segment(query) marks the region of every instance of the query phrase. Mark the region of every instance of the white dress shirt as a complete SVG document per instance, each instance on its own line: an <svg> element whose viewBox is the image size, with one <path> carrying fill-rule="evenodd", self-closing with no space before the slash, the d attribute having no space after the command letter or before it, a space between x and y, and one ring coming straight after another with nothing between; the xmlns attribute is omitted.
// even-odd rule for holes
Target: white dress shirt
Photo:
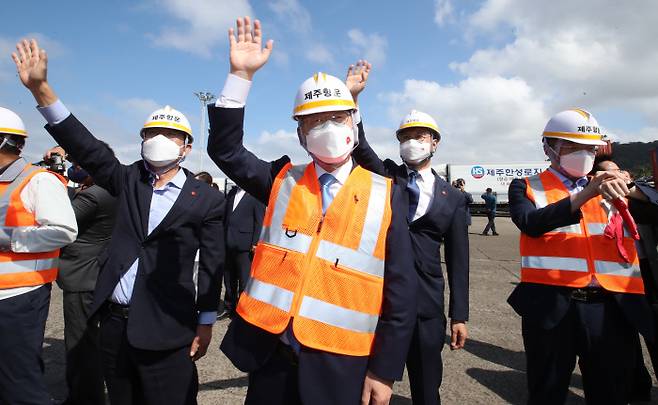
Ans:
<svg viewBox="0 0 658 405"><path fill-rule="evenodd" d="M65 185L54 175L46 172L35 175L27 184L20 194L21 200L26 210L35 215L35 220L40 225L15 229L3 229L3 238L12 252L20 253L53 251L75 241L77 234L77 223ZM10 298L36 289L42 285L36 286L0 289L0 300ZM11 170L22 169L27 163L22 157L9 166L0 176L0 181L11 181L6 177L11 176Z"/></svg>
<svg viewBox="0 0 658 405"><path fill-rule="evenodd" d="M420 191L418 204L413 219L414 221L426 214L433 200L434 194L435 177L430 167L418 171L418 176L415 178ZM407 172L408 174L414 170L407 167Z"/></svg>
<svg viewBox="0 0 658 405"><path fill-rule="evenodd" d="M232 209L232 211L234 211L245 194L245 192L243 189L239 188L234 198Z"/></svg>

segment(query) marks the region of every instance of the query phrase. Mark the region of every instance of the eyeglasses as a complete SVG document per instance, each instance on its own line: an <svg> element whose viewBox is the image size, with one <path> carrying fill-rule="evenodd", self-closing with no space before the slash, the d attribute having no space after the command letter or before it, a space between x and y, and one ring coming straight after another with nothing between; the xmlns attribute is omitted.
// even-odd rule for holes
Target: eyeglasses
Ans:
<svg viewBox="0 0 658 405"><path fill-rule="evenodd" d="M331 121L337 124L346 124L351 114L344 112L333 112L329 113L323 113L315 114L305 117L300 118L299 121L300 125L306 128L314 128L327 122L327 121Z"/></svg>
<svg viewBox="0 0 658 405"><path fill-rule="evenodd" d="M598 150L598 146L575 144L577 145L562 145L560 148L560 154L567 154L580 151L583 150L594 153Z"/></svg>
<svg viewBox="0 0 658 405"><path fill-rule="evenodd" d="M412 139L420 141L424 141L432 137L432 134L428 131L424 130L412 131L405 130L397 134L397 138L400 142L404 142Z"/></svg>

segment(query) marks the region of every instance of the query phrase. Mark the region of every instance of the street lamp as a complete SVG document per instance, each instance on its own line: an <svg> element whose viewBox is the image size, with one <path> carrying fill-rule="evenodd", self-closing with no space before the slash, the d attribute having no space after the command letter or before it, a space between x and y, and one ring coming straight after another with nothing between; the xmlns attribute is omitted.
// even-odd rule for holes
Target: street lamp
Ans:
<svg viewBox="0 0 658 405"><path fill-rule="evenodd" d="M212 93L200 91L193 94L200 100L201 104L200 118L201 122L200 127L200 162L199 171L203 170L204 157L206 153L205 150L204 141L207 131L205 119L207 113L206 108L207 104L216 98Z"/></svg>

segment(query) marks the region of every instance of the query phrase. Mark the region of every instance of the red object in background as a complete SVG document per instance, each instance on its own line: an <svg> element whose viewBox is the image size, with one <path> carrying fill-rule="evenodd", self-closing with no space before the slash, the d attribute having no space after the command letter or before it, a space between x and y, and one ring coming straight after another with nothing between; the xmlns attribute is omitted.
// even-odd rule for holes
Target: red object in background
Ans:
<svg viewBox="0 0 658 405"><path fill-rule="evenodd" d="M634 220L629 211L628 206L623 199L618 198L612 201L612 203L618 211L626 225L632 238L636 240L640 239L637 226Z"/></svg>
<svg viewBox="0 0 658 405"><path fill-rule="evenodd" d="M657 191L658 189L658 148L657 148L651 151L651 163L653 166L653 186Z"/></svg>

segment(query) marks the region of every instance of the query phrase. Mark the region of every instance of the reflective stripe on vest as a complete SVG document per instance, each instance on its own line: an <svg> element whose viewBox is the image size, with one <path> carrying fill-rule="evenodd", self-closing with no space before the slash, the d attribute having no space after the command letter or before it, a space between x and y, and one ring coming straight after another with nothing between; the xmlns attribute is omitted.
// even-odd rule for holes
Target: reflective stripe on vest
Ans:
<svg viewBox="0 0 658 405"><path fill-rule="evenodd" d="M356 166L323 216L321 209L321 197L314 165L301 166L288 165L277 176L274 182L264 220L264 225L254 258L251 277L238 303L237 312L244 320L270 333L279 334L291 323L293 332L301 344L319 350L346 355L365 356L371 352L375 331L381 310L384 284L384 258L386 234L391 218L390 196L392 181Z"/></svg>
<svg viewBox="0 0 658 405"><path fill-rule="evenodd" d="M56 279L59 262L59 249L50 252L28 253L0 252L0 289L34 286L51 282ZM4 229L14 231L39 226L32 213L27 212L20 199L20 193L16 193L32 179L31 178L40 172L46 172L41 168L26 164L20 174L10 183L5 186L0 195L0 224L4 225ZM11 208L14 215L9 218L7 216ZM12 198L19 199L13 202Z"/></svg>
<svg viewBox="0 0 658 405"><path fill-rule="evenodd" d="M374 333L376 328L379 317L378 315L372 315L348 309L307 296L304 296L299 311L299 315L304 317L330 325L360 333Z"/></svg>
<svg viewBox="0 0 658 405"><path fill-rule="evenodd" d="M531 237L522 233L521 238L521 281L571 287L586 287L594 277L604 289L619 292L642 294L644 290L634 243L628 236L628 231L624 229L624 238L622 242L631 256L631 263L626 263L618 252L615 240L604 236L610 213L602 204L603 200L600 196L587 202L581 207L582 217L580 223L554 229L539 237ZM540 174L526 178L528 189L527 195L539 209L568 197L570 193L559 178L548 170Z"/></svg>
<svg viewBox="0 0 658 405"><path fill-rule="evenodd" d="M294 296L294 292L282 288L269 283L264 282L251 277L249 280L245 290L249 296L257 300L268 303L284 311L289 312L291 308Z"/></svg>

